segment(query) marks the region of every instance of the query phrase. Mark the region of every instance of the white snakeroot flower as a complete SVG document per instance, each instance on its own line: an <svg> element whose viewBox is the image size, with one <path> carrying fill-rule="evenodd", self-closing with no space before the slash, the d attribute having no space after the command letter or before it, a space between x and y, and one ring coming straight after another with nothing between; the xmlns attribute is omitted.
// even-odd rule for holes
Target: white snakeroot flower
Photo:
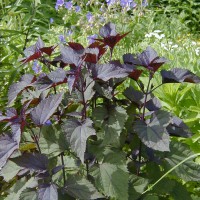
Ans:
<svg viewBox="0 0 200 200"><path fill-rule="evenodd" d="M154 30L155 33L161 33L163 31L159 30Z"/></svg>
<svg viewBox="0 0 200 200"><path fill-rule="evenodd" d="M191 44L195 46L197 43L194 41L192 41Z"/></svg>
<svg viewBox="0 0 200 200"><path fill-rule="evenodd" d="M161 43L161 47L166 50L168 50L168 49L164 43Z"/></svg>
<svg viewBox="0 0 200 200"><path fill-rule="evenodd" d="M171 47L173 48L178 48L178 45L176 44Z"/></svg>

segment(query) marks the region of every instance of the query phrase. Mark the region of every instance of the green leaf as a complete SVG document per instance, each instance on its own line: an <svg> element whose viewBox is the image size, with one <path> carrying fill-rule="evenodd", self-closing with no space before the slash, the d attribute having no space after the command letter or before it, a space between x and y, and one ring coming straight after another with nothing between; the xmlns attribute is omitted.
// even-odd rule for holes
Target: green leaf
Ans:
<svg viewBox="0 0 200 200"><path fill-rule="evenodd" d="M86 148L86 144L88 137L92 135L96 135L95 129L92 126L93 121L88 118L84 122L80 122L79 120L74 119L70 119L63 125L63 129L66 135L66 138L70 145L71 149L75 152L82 162L83 164L84 162L84 155Z"/></svg>
<svg viewBox="0 0 200 200"><path fill-rule="evenodd" d="M37 186L37 183L35 179L33 178L35 177L31 177L28 181L26 178L23 178L17 181L16 184L14 184L10 190L9 195L4 199L7 200L20 200L20 196L22 192L23 191L28 188L31 187L29 188Z"/></svg>
<svg viewBox="0 0 200 200"><path fill-rule="evenodd" d="M9 160L0 172L0 176L3 176L5 181L7 182L11 180L12 178L16 176L19 171L20 169L21 171L21 167L16 164L13 162Z"/></svg>
<svg viewBox="0 0 200 200"><path fill-rule="evenodd" d="M160 110L155 112L154 112L151 118L149 123L147 123L143 121L136 121L135 126L134 124L134 129L138 135L138 136L146 146L155 150L164 151L169 151L169 146L170 138L168 132L167 134L166 126L169 124L170 120L170 113Z"/></svg>
<svg viewBox="0 0 200 200"><path fill-rule="evenodd" d="M128 181L129 175L127 170L125 171L120 167L119 167L116 165L108 163L101 163L103 164L99 164L99 167L95 167L91 173L91 174L94 178L96 187L101 191L107 196L118 199L128 200Z"/></svg>
<svg viewBox="0 0 200 200"><path fill-rule="evenodd" d="M129 178L129 200L137 200L142 194L147 186L149 181L148 180L138 176L136 176L132 174Z"/></svg>
<svg viewBox="0 0 200 200"><path fill-rule="evenodd" d="M193 155L193 154L189 148L185 145L179 142L176 142L172 141L170 145L171 152L167 153L165 159L164 157L165 163L164 161L165 167L165 169L168 170L180 163L181 161L190 156ZM200 172L199 174L200 169L200 165L196 164L193 160L190 159L183 163L175 169L172 173L173 174L177 176L186 181L200 181Z"/></svg>
<svg viewBox="0 0 200 200"><path fill-rule="evenodd" d="M68 146L65 140L65 137L61 130L60 131L58 126L54 126L50 125L51 126L43 126L41 130L41 136L39 142L40 148L43 154L46 154L50 156L54 156L59 154L63 151L67 149Z"/></svg>
<svg viewBox="0 0 200 200"><path fill-rule="evenodd" d="M90 199L94 199L103 198L103 195L98 192L97 190L87 179L81 178L77 176L69 176L66 182L65 188L67 193L73 197L80 199L88 200Z"/></svg>
<svg viewBox="0 0 200 200"><path fill-rule="evenodd" d="M37 200L37 194L36 190L31 188L28 188L26 189L22 192L20 196L20 200Z"/></svg>
<svg viewBox="0 0 200 200"><path fill-rule="evenodd" d="M103 143L106 145L107 144L115 144L119 145L119 141L120 133L121 133L127 119L127 114L125 109L119 106L112 106L107 109L103 106L104 107L99 107L95 108L93 112L93 116L95 123L95 125L102 128L105 134L104 141Z"/></svg>

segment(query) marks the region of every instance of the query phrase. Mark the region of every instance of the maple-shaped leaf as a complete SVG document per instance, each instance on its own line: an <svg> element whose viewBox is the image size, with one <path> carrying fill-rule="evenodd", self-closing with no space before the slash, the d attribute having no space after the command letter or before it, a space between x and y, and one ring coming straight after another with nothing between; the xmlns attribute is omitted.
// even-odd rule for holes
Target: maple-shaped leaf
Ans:
<svg viewBox="0 0 200 200"><path fill-rule="evenodd" d="M19 93L31 84L34 79L34 76L30 74L26 74L22 76L19 82L13 84L9 87L8 96L8 105L10 105L16 98Z"/></svg>
<svg viewBox="0 0 200 200"><path fill-rule="evenodd" d="M118 66L119 65L111 64L96 64L96 65L92 67L92 74L94 79L100 79L104 81L107 81L112 78L123 78L128 76L127 70Z"/></svg>
<svg viewBox="0 0 200 200"><path fill-rule="evenodd" d="M170 122L170 115L168 112L160 110L158 110L153 113L149 123L147 123L144 121L136 121L134 125L134 129L136 132L138 136L145 145L155 150L162 151L169 151L169 147L170 139L169 135L166 129L167 126Z"/></svg>
<svg viewBox="0 0 200 200"><path fill-rule="evenodd" d="M38 153L23 153L22 156L10 159L12 160L12 161L21 167L22 167L29 170L34 171L41 172L45 172L47 171L48 163L48 159L45 155Z"/></svg>
<svg viewBox="0 0 200 200"><path fill-rule="evenodd" d="M80 121L75 119L71 119L67 120L65 124L63 125L63 129L66 136L66 138L70 145L71 149L75 152L82 162L83 164L84 162L84 155L86 148L86 144L88 137L92 135L96 135L95 129L92 127L92 123L93 123L89 118L82 122Z"/></svg>
<svg viewBox="0 0 200 200"><path fill-rule="evenodd" d="M98 48L99 52L97 57L97 61L99 61L99 59L103 56L107 49L105 45L103 44L98 43L100 42L95 42L91 44L87 47L90 48ZM90 62L92 61L90 60L88 60L87 56L85 61Z"/></svg>
<svg viewBox="0 0 200 200"><path fill-rule="evenodd" d="M128 72L129 73L129 77L135 80L139 80L138 79L140 76L142 72L142 70L138 70L137 67L136 63L137 64L139 65L139 61L138 63L137 59L135 59L133 54L124 54L123 57L124 65L125 63L124 67Z"/></svg>
<svg viewBox="0 0 200 200"><path fill-rule="evenodd" d="M56 47L57 46L45 47L44 48L44 43L40 37L39 37L36 43L33 45L29 47L24 50L24 53L26 57L19 60L22 61L20 62L26 63L39 58L44 54L42 53L45 53L50 56Z"/></svg>
<svg viewBox="0 0 200 200"><path fill-rule="evenodd" d="M175 116L173 116L171 122L166 128L168 133L173 136L178 136L188 138L186 137L191 137L192 134L189 129L187 125L179 118Z"/></svg>
<svg viewBox="0 0 200 200"><path fill-rule="evenodd" d="M112 50L116 44L130 32L121 35L116 32L115 24L114 24L110 22L106 24L100 29L99 33L102 38L103 36L103 39L94 39L101 42L102 42L106 45L108 45Z"/></svg>
<svg viewBox="0 0 200 200"><path fill-rule="evenodd" d="M161 73L162 79L162 83L180 83L184 82L195 83L200 83L200 77L196 75L190 71L186 69L176 68L174 68L168 71L166 70L162 70Z"/></svg>
<svg viewBox="0 0 200 200"><path fill-rule="evenodd" d="M58 200L58 194L56 185L52 183L47 184L43 183L45 184L39 185L39 187L37 195L38 200Z"/></svg>
<svg viewBox="0 0 200 200"><path fill-rule="evenodd" d="M65 63L68 64L72 64L76 66L78 66L81 59L80 56L81 55L76 52L78 51L76 51L72 48L69 46L64 46L60 45L61 56L61 60Z"/></svg>
<svg viewBox="0 0 200 200"><path fill-rule="evenodd" d="M55 111L61 102L62 100L63 93L58 94L54 95L53 95L49 97L48 98L43 100L30 112L31 116L31 117L33 121L36 125L43 125L51 116Z"/></svg>
<svg viewBox="0 0 200 200"><path fill-rule="evenodd" d="M68 42L68 45L73 49L77 51L84 50L84 47L79 43L72 42Z"/></svg>
<svg viewBox="0 0 200 200"><path fill-rule="evenodd" d="M8 159L12 154L13 152L19 148L19 144L21 136L21 132L16 132L18 133L8 134L5 135L3 133L0 137L0 168L2 168L6 163Z"/></svg>
<svg viewBox="0 0 200 200"><path fill-rule="evenodd" d="M103 194L102 196L93 185L93 184L86 179L85 179L81 177L76 176L72 175L74 176L69 176L66 182L65 189L67 193L73 197L77 198L78 199L91 199L89 200L103 198Z"/></svg>
<svg viewBox="0 0 200 200"><path fill-rule="evenodd" d="M159 57L157 53L154 49L149 46L143 51L143 52L138 55L137 54L137 59L135 60L134 58L134 62L133 64L145 67L146 68L149 70L154 72L158 70L160 66L161 66L168 61L167 60L167 59L163 57Z"/></svg>
<svg viewBox="0 0 200 200"><path fill-rule="evenodd" d="M50 72L47 76L53 83L57 83L62 82L65 80L66 76L66 71L61 68L59 68L54 71Z"/></svg>

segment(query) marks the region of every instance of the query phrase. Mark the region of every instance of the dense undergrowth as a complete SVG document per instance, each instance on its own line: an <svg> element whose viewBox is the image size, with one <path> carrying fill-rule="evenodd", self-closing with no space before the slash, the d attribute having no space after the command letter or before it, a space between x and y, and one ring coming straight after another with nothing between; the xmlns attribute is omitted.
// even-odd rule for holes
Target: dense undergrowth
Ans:
<svg viewBox="0 0 200 200"><path fill-rule="evenodd" d="M4 151L6 159L12 154L13 159L9 160L1 173L1 194L3 199L17 198L24 199L30 198L37 199L36 190L42 199L51 199L47 195L53 193L51 198L56 199L56 190L61 195L58 199L66 198L93 199L97 198L108 199L198 199L200 189L198 173L200 161L198 155L200 151L200 91L199 84L185 83L183 82L198 82L200 58L199 27L198 20L199 13L198 2L185 1L191 5L188 9L178 1L163 1L161 5L156 1L135 1L136 4L124 4L99 1L74 1L66 5L59 1L57 7L55 1L30 1L26 0L12 1L3 0L0 5L1 21L1 43L0 82L1 86L0 107L3 112L0 119L4 121L9 121L12 133L22 134L21 143L18 139L19 151L13 155L16 145L5 153L3 140L0 149ZM69 71L57 62L78 65L72 58L67 45L75 51L82 51L81 57L89 52L94 56L98 57L96 51L89 49L84 50L73 42L80 43L85 47L97 48L102 54L98 59L102 66L102 72L98 71L84 60L87 56L81 62L81 73ZM121 34L128 33L115 47L111 56L109 49L104 52L105 46L95 44L95 39L99 40L103 36L116 36L113 27L102 33L98 34L100 29L109 21L116 24L116 31ZM160 69L153 70L135 60L146 55L150 62L155 55L155 51L169 60L161 59L163 64L160 77ZM23 88L15 92L14 98L9 92L9 106L7 97L10 86L21 78L21 82L28 82L22 95L13 102L16 96ZM83 139L84 146L78 147L72 142L80 139L69 139L70 132L76 135L82 133L82 129L89 133ZM43 57L45 53L51 55L50 51L40 50L44 47L39 35L45 43L45 47L55 45L55 49L51 57ZM41 57L34 57L24 64L20 60L36 53L37 49L42 52ZM162 132L162 137L152 136L155 128ZM4 123L0 123L2 133L10 130ZM34 162L25 166L21 163L29 162L33 160L40 165L35 168ZM75 73L83 82L75 84L78 80L71 77ZM115 65L110 72L103 73L110 65ZM7 136L0 136L11 144L12 139ZM50 106L52 101L56 101L56 106L44 108L46 104ZM64 58L60 60L52 61L61 53ZM134 74L130 75L135 70L144 72L138 76ZM14 106L19 114L10 107L5 114L5 107ZM43 119L39 110L43 107L45 115ZM122 66L119 62L127 65L125 71L121 70ZM186 71L173 71L173 68L181 68ZM33 112L26 107L35 108L35 114L29 114ZM61 80L64 85L57 86L59 82L55 79ZM137 56L123 57L129 53ZM76 96L72 95L72 90L76 90ZM82 100L81 96L87 96L87 100ZM145 104L152 99L151 106ZM159 151L168 151L170 147L170 152L160 153ZM35 182L34 175L40 180ZM65 50L71 56L66 57ZM50 117L51 123L45 123ZM19 155L23 155L20 159L16 159ZM5 157L1 164L5 165ZM79 57L81 52L75 52ZM174 84L164 84L170 81ZM75 123L80 131L75 129ZM27 48L32 45L35 49ZM56 93L53 97L48 94ZM65 91L64 95L58 92ZM47 114L48 109L53 110ZM16 129L18 123L21 127ZM111 189L106 189L109 184ZM167 138L169 134L171 142ZM77 190L83 191L78 194ZM144 70L141 66L148 68ZM120 79L129 76L124 80ZM161 123L156 124L156 120ZM26 181L27 185L23 186Z"/></svg>

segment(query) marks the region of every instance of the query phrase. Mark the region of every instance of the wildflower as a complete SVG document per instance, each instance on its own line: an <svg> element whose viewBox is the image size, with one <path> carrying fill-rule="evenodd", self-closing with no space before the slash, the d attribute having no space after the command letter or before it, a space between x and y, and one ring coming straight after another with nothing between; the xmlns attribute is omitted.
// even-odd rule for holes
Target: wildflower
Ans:
<svg viewBox="0 0 200 200"><path fill-rule="evenodd" d="M64 0L57 0L55 7L55 8L57 11L59 6L63 6L64 4Z"/></svg>
<svg viewBox="0 0 200 200"><path fill-rule="evenodd" d="M52 18L50 18L50 23L51 25L54 21L54 19Z"/></svg>
<svg viewBox="0 0 200 200"><path fill-rule="evenodd" d="M72 2L70 0L69 2L65 2L65 8L69 10L71 10L73 6Z"/></svg>
<svg viewBox="0 0 200 200"><path fill-rule="evenodd" d="M86 16L89 23L90 22L91 22L93 18L93 16L89 11Z"/></svg>
<svg viewBox="0 0 200 200"><path fill-rule="evenodd" d="M64 35L59 35L59 38L60 42L65 43L65 39Z"/></svg>
<svg viewBox="0 0 200 200"><path fill-rule="evenodd" d="M75 6L75 11L77 12L81 12L81 7L79 6Z"/></svg>
<svg viewBox="0 0 200 200"><path fill-rule="evenodd" d="M117 0L106 0L107 5L112 5L117 2L115 1Z"/></svg>
<svg viewBox="0 0 200 200"><path fill-rule="evenodd" d="M41 70L41 66L37 63L39 62L35 60L33 63L32 69L37 75Z"/></svg>
<svg viewBox="0 0 200 200"><path fill-rule="evenodd" d="M99 38L98 37L98 35L96 34L92 35L91 35L87 37L89 44L89 45L95 42L95 39Z"/></svg>
<svg viewBox="0 0 200 200"><path fill-rule="evenodd" d="M148 5L148 1L147 0L143 0L142 2L142 6L145 7L149 6Z"/></svg>
<svg viewBox="0 0 200 200"><path fill-rule="evenodd" d="M68 37L69 36L73 34L73 32L70 28L67 33Z"/></svg>
<svg viewBox="0 0 200 200"><path fill-rule="evenodd" d="M120 3L120 4L123 8L126 7L130 7L130 6L133 1L134 0L121 0Z"/></svg>
<svg viewBox="0 0 200 200"><path fill-rule="evenodd" d="M52 124L50 120L47 120L44 125L49 126Z"/></svg>

